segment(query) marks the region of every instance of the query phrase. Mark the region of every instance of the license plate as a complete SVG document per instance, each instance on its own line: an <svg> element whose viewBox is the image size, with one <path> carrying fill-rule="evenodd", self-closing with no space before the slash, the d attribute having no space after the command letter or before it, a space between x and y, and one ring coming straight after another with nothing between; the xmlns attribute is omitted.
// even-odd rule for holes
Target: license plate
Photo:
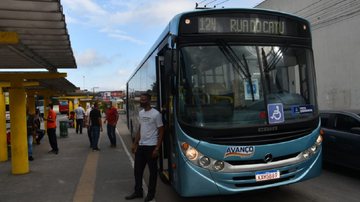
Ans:
<svg viewBox="0 0 360 202"><path fill-rule="evenodd" d="M256 172L255 175L256 181L265 181L269 180L278 179L280 178L280 171L278 170L269 170L271 171L266 171Z"/></svg>

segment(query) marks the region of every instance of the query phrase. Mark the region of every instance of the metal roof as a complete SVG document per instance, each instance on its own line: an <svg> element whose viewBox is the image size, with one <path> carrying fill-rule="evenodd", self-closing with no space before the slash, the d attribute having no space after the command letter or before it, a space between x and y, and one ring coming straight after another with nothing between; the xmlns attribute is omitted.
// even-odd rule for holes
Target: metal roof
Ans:
<svg viewBox="0 0 360 202"><path fill-rule="evenodd" d="M56 72L60 68L77 68L70 41L60 0L0 0L0 32L14 32L18 34L19 44L0 44L0 69L46 69L51 72ZM49 90L57 94L60 93L73 92L78 88L65 78L55 78L49 79L43 78L41 79L32 79L32 81L38 81L40 85L36 87L30 87L30 89L37 90Z"/></svg>
<svg viewBox="0 0 360 202"><path fill-rule="evenodd" d="M61 95L75 92L79 89L77 87L65 78L67 74L66 73L50 72L2 72L0 75L0 86L7 88L11 87L11 82L15 79L22 80L24 87L28 90L43 92L46 92L53 95ZM30 86L26 84L31 83Z"/></svg>
<svg viewBox="0 0 360 202"><path fill-rule="evenodd" d="M55 79L42 79L37 81L41 84L37 87L35 87L32 89L39 90L44 90L48 89L52 90L52 91L54 95L59 94L66 94L77 91L77 87L65 78L57 78Z"/></svg>
<svg viewBox="0 0 360 202"><path fill-rule="evenodd" d="M58 68L77 68L66 26L65 19L60 2L60 0L0 0L0 32L16 32L19 37L19 44L11 45L0 45L0 68L4 69L23 68L27 68L31 69L36 68L48 69L50 71L57 71Z"/></svg>

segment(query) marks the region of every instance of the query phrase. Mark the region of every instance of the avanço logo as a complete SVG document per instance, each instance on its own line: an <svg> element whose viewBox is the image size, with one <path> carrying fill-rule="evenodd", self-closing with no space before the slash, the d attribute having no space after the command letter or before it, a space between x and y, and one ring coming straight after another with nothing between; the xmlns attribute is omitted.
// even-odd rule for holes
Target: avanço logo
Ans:
<svg viewBox="0 0 360 202"><path fill-rule="evenodd" d="M227 147L224 157L225 158L233 156L237 156L242 158L247 157L252 157L255 151L255 147L253 146L233 146L231 147Z"/></svg>

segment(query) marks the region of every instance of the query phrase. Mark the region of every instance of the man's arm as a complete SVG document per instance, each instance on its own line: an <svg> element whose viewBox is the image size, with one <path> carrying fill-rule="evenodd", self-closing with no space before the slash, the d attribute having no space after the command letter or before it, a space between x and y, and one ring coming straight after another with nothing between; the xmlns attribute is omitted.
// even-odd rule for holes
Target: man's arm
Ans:
<svg viewBox="0 0 360 202"><path fill-rule="evenodd" d="M107 118L108 116L106 112L105 115L104 124L106 124Z"/></svg>
<svg viewBox="0 0 360 202"><path fill-rule="evenodd" d="M119 115L116 109L115 113L116 117L116 122L117 124L119 117Z"/></svg>
<svg viewBox="0 0 360 202"><path fill-rule="evenodd" d="M163 140L164 132L164 126L162 126L158 128L158 132L159 134L157 144L155 150L159 150L161 146Z"/></svg>
<svg viewBox="0 0 360 202"><path fill-rule="evenodd" d="M103 131L102 124L101 115L101 111L99 114L98 123L99 121L100 131Z"/></svg>
<svg viewBox="0 0 360 202"><path fill-rule="evenodd" d="M153 152L152 157L154 158L158 157L159 153L159 150L162 144L164 133L164 126L162 126L158 128L158 139L157 144Z"/></svg>

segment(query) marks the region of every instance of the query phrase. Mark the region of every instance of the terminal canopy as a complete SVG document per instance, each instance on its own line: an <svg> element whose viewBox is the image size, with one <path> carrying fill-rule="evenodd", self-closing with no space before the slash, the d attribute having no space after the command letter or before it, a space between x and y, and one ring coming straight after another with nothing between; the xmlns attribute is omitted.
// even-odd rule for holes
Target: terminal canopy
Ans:
<svg viewBox="0 0 360 202"><path fill-rule="evenodd" d="M9 76L13 75L20 76L27 81L34 81L40 84L36 87L31 87L37 90L46 89L55 92L74 92L77 88L73 84L63 77L53 78L45 73L42 78L34 77L33 73L17 72L17 69L27 69L26 71L37 69L48 70L48 73L57 73L59 68L77 68L70 41L60 0L0 0L0 78L0 82L10 81ZM11 71L6 73L2 71Z"/></svg>
<svg viewBox="0 0 360 202"><path fill-rule="evenodd" d="M11 82L16 81L22 83L21 85L25 87L28 91L32 91L36 94L43 92L47 92L47 94L58 95L62 95L75 92L78 88L73 84L64 78L68 75L66 73L50 72L4 72L0 74L0 87L4 87L7 88L11 86Z"/></svg>
<svg viewBox="0 0 360 202"><path fill-rule="evenodd" d="M62 7L59 0L0 0L0 69L18 68L27 69L46 69L55 73L58 68L76 68L76 64L73 53L65 21L65 17L62 11Z"/></svg>

